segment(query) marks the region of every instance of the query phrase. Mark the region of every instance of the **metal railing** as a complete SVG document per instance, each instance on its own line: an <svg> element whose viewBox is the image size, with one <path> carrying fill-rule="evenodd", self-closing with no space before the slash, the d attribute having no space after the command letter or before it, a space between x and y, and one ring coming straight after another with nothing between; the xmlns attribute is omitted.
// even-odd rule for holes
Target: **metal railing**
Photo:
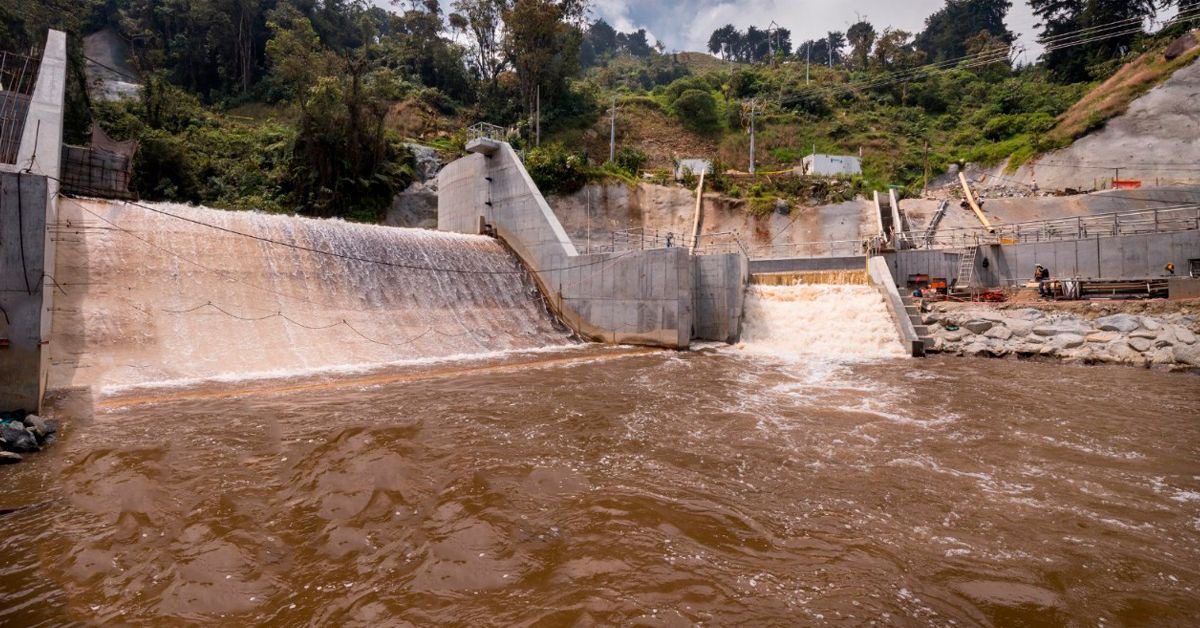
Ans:
<svg viewBox="0 0 1200 628"><path fill-rule="evenodd" d="M1082 240L1103 237L1196 230L1200 229L1200 205L1193 204L1165 208L1138 210L1018 223L994 225L994 231L989 232L981 227L951 229L932 234L919 233L924 248L959 248L984 244L1019 244L1043 242Z"/></svg>
<svg viewBox="0 0 1200 628"><path fill-rule="evenodd" d="M485 122L479 122L467 128L468 139L472 140L485 138L497 141L507 141L508 130L503 127Z"/></svg>
<svg viewBox="0 0 1200 628"><path fill-rule="evenodd" d="M30 98L35 88L40 61L37 57L0 51L0 162L10 164L16 163L29 106Z"/></svg>
<svg viewBox="0 0 1200 628"><path fill-rule="evenodd" d="M813 257L849 257L865 255L866 249L866 243L862 240L846 240L844 241L824 241L802 242L762 245L750 245L749 250L749 257L753 259L779 259Z"/></svg>
<svg viewBox="0 0 1200 628"><path fill-rule="evenodd" d="M1017 244L1076 240L1124 235L1200 230L1200 204L1174 207L1046 220L995 226L994 233L980 227L951 229L932 233L925 229L906 232L909 240L922 249L962 249L987 244ZM800 242L777 244L746 244L736 231L703 234L695 241L684 233L661 229L634 228L610 233L608 242L594 243L589 252L620 252L678 247L692 249L698 255L740 253L754 260L823 257L852 257L875 254L887 248L887 243L879 238Z"/></svg>

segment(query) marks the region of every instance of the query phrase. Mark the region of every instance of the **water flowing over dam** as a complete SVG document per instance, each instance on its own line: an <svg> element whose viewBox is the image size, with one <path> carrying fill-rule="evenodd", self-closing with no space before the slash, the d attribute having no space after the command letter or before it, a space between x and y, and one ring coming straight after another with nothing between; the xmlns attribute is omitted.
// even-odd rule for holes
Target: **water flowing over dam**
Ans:
<svg viewBox="0 0 1200 628"><path fill-rule="evenodd" d="M167 204L132 204L63 199L58 233L57 283L61 291L56 306L50 388L97 386L104 388L160 382L255 377L569 345L568 334L550 318L534 285L514 256L491 238Z"/></svg>
<svg viewBox="0 0 1200 628"><path fill-rule="evenodd" d="M742 341L747 352L768 354L795 359L830 358L849 361L902 357L906 354L881 296L874 288L864 285L801 284L797 285L751 285L748 292Z"/></svg>

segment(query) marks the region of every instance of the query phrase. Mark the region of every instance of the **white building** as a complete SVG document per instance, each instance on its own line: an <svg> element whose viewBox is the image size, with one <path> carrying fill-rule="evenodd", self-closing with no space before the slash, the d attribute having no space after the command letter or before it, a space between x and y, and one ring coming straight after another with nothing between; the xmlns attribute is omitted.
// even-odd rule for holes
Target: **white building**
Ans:
<svg viewBox="0 0 1200 628"><path fill-rule="evenodd" d="M862 174L861 159L853 156L816 154L803 157L803 174L817 176L850 176Z"/></svg>

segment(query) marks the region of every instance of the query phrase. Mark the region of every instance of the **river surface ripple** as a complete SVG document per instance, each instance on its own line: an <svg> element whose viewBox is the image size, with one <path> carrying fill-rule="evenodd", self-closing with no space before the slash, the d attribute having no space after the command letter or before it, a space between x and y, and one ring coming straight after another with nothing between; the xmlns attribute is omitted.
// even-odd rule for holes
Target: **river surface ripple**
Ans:
<svg viewBox="0 0 1200 628"><path fill-rule="evenodd" d="M555 361L546 356L452 372L324 381L303 388L266 388L241 396L213 394L230 388L155 391L149 396L98 400L94 417L67 419L65 440L27 463L0 470L7 486L2 507L34 505L1 517L0 624L268 625L734 625L1197 625L1200 621L1200 378L1132 369L943 358L850 364L786 362L729 350L683 353L588 350Z"/></svg>

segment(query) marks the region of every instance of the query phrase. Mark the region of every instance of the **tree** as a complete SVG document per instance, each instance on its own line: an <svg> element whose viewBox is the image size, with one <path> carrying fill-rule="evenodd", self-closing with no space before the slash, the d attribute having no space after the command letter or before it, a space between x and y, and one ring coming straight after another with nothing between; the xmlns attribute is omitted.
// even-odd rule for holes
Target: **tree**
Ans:
<svg viewBox="0 0 1200 628"><path fill-rule="evenodd" d="M672 104L672 110L676 118L687 128L694 131L707 132L716 129L719 123L719 118L717 114L717 103L711 92L704 90L690 89L683 92L677 100Z"/></svg>
<svg viewBox="0 0 1200 628"><path fill-rule="evenodd" d="M708 48L711 53L715 55L720 55L724 60L729 60L732 55L733 51L740 47L740 40L741 34L731 23L714 30L708 41Z"/></svg>
<svg viewBox="0 0 1200 628"><path fill-rule="evenodd" d="M323 47L308 17L289 4L281 4L271 13L268 24L273 35L265 46L268 58L269 70L267 80L274 97L281 99L294 99L303 97L307 91L320 77L331 73L335 57Z"/></svg>
<svg viewBox="0 0 1200 628"><path fill-rule="evenodd" d="M1012 3L1008 0L947 0L946 5L926 19L926 28L917 36L916 45L931 61L942 61L964 57L967 53L966 41L980 32L985 31L1009 44L1016 40L1004 22ZM1066 0L1073 3L1079 0Z"/></svg>
<svg viewBox="0 0 1200 628"><path fill-rule="evenodd" d="M598 19L590 25L585 33L581 53L582 62L585 67L591 66L600 61L611 57L618 52L618 32L603 19Z"/></svg>
<svg viewBox="0 0 1200 628"><path fill-rule="evenodd" d="M1117 22L1154 17L1160 3L1151 0L1028 0L1033 12L1041 19L1042 39L1047 39L1068 34L1085 28L1109 26ZM1075 82L1094 79L1091 66L1118 58L1123 50L1127 50L1140 33L1130 33L1122 34L1110 33L1110 36L1078 45L1048 51L1043 56L1043 61L1054 77L1067 82Z"/></svg>
<svg viewBox="0 0 1200 628"><path fill-rule="evenodd" d="M506 27L505 44L506 54L516 70L522 99L527 112L533 112L537 95L540 87L542 101L550 103L566 94L566 79L578 70L578 56L581 33L571 22L579 18L582 7L572 2L549 0L518 0L503 14Z"/></svg>
<svg viewBox="0 0 1200 628"><path fill-rule="evenodd" d="M439 89L445 94L461 102L469 101L474 95L470 80L466 73L463 48L443 36L443 20L436 2L432 0L422 6L418 5L400 15L392 15L386 37L381 37L375 51L381 58L385 66L423 85Z"/></svg>
<svg viewBox="0 0 1200 628"><path fill-rule="evenodd" d="M770 52L770 45L767 32L754 26L749 26L742 38L741 44L741 60L745 62L752 63L761 61L767 58Z"/></svg>
<svg viewBox="0 0 1200 628"><path fill-rule="evenodd" d="M873 25L865 21L860 21L849 28L846 33L846 38L852 49L852 56L859 69L867 69L871 52L874 45L877 33Z"/></svg>
<svg viewBox="0 0 1200 628"><path fill-rule="evenodd" d="M828 32L826 39L828 43L827 52L828 59L822 59L827 61L832 65L839 65L845 63L844 51L846 44L846 38L843 32L837 31Z"/></svg>
<svg viewBox="0 0 1200 628"><path fill-rule="evenodd" d="M905 31L886 28L880 36L874 54L876 66L879 70L887 72L900 72L917 67L924 59L924 53L918 51L912 41L912 34Z"/></svg>
<svg viewBox="0 0 1200 628"><path fill-rule="evenodd" d="M384 123L388 103L373 92L372 87L366 80L369 64L363 56L342 62L338 75L321 77L309 91L302 104L302 113L293 149L287 184L296 203L308 213L324 216L370 213L377 212L388 205L395 193L411 180L413 172L411 156L399 142L388 141Z"/></svg>
<svg viewBox="0 0 1200 628"><path fill-rule="evenodd" d="M1009 73L1011 69L1011 63L1007 55L1011 47L1010 43L1001 38L986 31L980 31L976 36L969 38L966 42L966 52L968 56L978 59L995 59L987 63L978 62L972 69L975 73L993 80L999 80Z"/></svg>
<svg viewBox="0 0 1200 628"><path fill-rule="evenodd" d="M507 59L504 54L502 42L504 0L455 0L453 6L471 34L473 46L472 63L476 70L480 79L493 88L498 75L507 65Z"/></svg>
<svg viewBox="0 0 1200 628"><path fill-rule="evenodd" d="M640 29L630 33L618 33L616 39L619 49L624 53L634 57L643 58L650 57L654 51L649 43L645 29Z"/></svg>

